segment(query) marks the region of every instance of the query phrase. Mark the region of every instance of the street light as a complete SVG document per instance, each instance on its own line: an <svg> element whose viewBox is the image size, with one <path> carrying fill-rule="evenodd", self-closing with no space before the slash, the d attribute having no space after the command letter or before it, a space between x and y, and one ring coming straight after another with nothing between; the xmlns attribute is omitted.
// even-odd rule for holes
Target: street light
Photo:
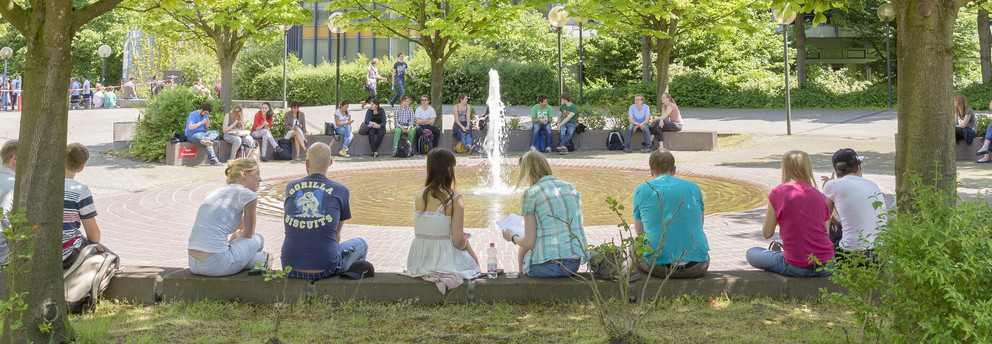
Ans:
<svg viewBox="0 0 992 344"><path fill-rule="evenodd" d="M785 71L785 81L786 111L787 135L791 135L791 103L790 84L789 80L790 70L788 56L788 50L787 27L790 24L796 19L797 13L792 7L791 3L787 3L781 10L774 10L773 15L775 22L782 26L783 40L783 47Z"/></svg>
<svg viewBox="0 0 992 344"><path fill-rule="evenodd" d="M562 62L561 36L562 29L568 22L568 12L561 6L555 6L549 11L548 18L552 26L557 27L558 45L558 60L559 88L559 97L563 92Z"/></svg>
<svg viewBox="0 0 992 344"><path fill-rule="evenodd" d="M287 80L286 71L288 51L288 30L292 28L293 25L277 25L277 27L284 31L284 50L283 73L283 109L287 108Z"/></svg>
<svg viewBox="0 0 992 344"><path fill-rule="evenodd" d="M335 105L340 104L340 61L343 55L341 49L341 36L345 31L344 26L339 23L344 13L336 12L329 16L327 26L330 32L337 35L337 47L338 55L336 58L336 78Z"/></svg>
<svg viewBox="0 0 992 344"><path fill-rule="evenodd" d="M582 58L583 52L583 32L582 27L590 20L584 17L580 17L574 19L575 24L579 27L579 47L578 54L579 62L578 69L579 87L580 85L579 94L579 105L583 104L582 97L583 99L583 88L584 84L583 73L583 62Z"/></svg>
<svg viewBox="0 0 992 344"><path fill-rule="evenodd" d="M97 51L98 55L103 59L103 66L101 76L101 83L105 83L105 74L106 58L110 56L112 52L112 48L108 45L101 45Z"/></svg>
<svg viewBox="0 0 992 344"><path fill-rule="evenodd" d="M889 23L895 16L895 12L891 4L886 3L879 6L877 10L877 14L880 19L886 23L886 63L887 69L888 91L889 108L893 109L892 92L891 67L890 58L890 28Z"/></svg>

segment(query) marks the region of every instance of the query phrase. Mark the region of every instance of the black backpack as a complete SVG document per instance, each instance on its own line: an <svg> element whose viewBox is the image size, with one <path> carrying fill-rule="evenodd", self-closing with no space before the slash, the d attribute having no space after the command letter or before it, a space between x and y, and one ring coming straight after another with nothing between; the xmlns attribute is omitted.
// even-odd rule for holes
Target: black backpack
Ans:
<svg viewBox="0 0 992 344"><path fill-rule="evenodd" d="M430 150L434 148L433 141L433 133L431 130L424 128L421 135L418 140L417 147L418 153L423 154L427 154Z"/></svg>
<svg viewBox="0 0 992 344"><path fill-rule="evenodd" d="M625 146L622 134L618 131L610 131L608 135L607 148L610 150L623 150Z"/></svg>
<svg viewBox="0 0 992 344"><path fill-rule="evenodd" d="M282 152L275 152L274 156L274 160L291 160L293 155L292 153L293 147L292 142L289 140L281 137L278 141L278 146L282 148Z"/></svg>
<svg viewBox="0 0 992 344"><path fill-rule="evenodd" d="M396 156L402 158L407 158L413 156L413 149L409 140L405 137L401 137L398 142L397 147L397 151Z"/></svg>

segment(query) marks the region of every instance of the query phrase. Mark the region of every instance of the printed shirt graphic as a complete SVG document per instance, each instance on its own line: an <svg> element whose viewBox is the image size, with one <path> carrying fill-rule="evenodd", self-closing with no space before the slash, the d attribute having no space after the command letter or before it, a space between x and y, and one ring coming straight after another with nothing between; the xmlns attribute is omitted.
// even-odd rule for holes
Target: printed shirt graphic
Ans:
<svg viewBox="0 0 992 344"><path fill-rule="evenodd" d="M549 105L545 105L543 109L539 104L532 107L532 117L542 120L550 119L552 115L551 114L553 108Z"/></svg>
<svg viewBox="0 0 992 344"><path fill-rule="evenodd" d="M403 83L405 80L405 74L408 67L406 62L397 62L393 64L396 71L395 79Z"/></svg>
<svg viewBox="0 0 992 344"><path fill-rule="evenodd" d="M285 239L283 244L281 257L283 266L290 266L295 269L318 270L336 269L342 253L338 248L338 227L340 222L351 218L348 189L339 183L330 180L323 174L314 174L289 183L285 191L284 216Z"/></svg>
<svg viewBox="0 0 992 344"><path fill-rule="evenodd" d="M94 204L92 194L88 187L72 179L65 179L62 243L62 259L65 260L70 254L73 249L80 248L82 243L81 220L95 217L97 215Z"/></svg>

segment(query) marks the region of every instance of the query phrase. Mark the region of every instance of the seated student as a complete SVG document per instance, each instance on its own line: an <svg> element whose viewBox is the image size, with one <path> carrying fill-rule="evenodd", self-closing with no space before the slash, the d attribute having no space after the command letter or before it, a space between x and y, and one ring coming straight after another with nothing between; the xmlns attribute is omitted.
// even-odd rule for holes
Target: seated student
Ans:
<svg viewBox="0 0 992 344"><path fill-rule="evenodd" d="M955 132L956 140L959 142L963 140L967 145L971 145L977 133L977 120L973 109L968 106L965 96L961 94L954 94L953 101L956 118Z"/></svg>
<svg viewBox="0 0 992 344"><path fill-rule="evenodd" d="M401 98L401 106L394 110L394 124L393 147L393 156L397 156L397 147L401 134L406 134L408 138L410 137L414 137L416 126L414 114L414 109L410 106L411 100L410 96L404 94Z"/></svg>
<svg viewBox="0 0 992 344"><path fill-rule="evenodd" d="M6 141L0 150L0 160L2 160L2 166L0 166L0 209L2 209L2 214L0 214L0 229L6 230L9 226L9 222L5 215L12 212L15 181L15 175L17 160L17 140L14 139ZM0 231L0 266L8 264L9 247L4 234Z"/></svg>
<svg viewBox="0 0 992 344"><path fill-rule="evenodd" d="M291 140L293 148L298 156L297 161L302 161L305 155L307 139L306 134L306 116L302 111L298 111L300 107L298 101L293 101L290 105L290 111L285 112L283 121L285 132L285 139Z"/></svg>
<svg viewBox="0 0 992 344"><path fill-rule="evenodd" d="M541 136L543 131L544 148L543 152L551 152L552 137L551 132L552 109L548 104L548 97L541 93L537 98L537 104L532 107L531 112L531 120L533 123L532 135L530 145L530 150L538 150L538 146L543 142L539 141L542 140Z"/></svg>
<svg viewBox="0 0 992 344"><path fill-rule="evenodd" d="M370 147L372 151L371 156L374 157L378 157L379 155L378 151L386 131L385 128L387 121L387 116L384 109L381 106L378 98L371 100L370 107L366 112L363 123L368 126L368 130L367 134L369 141Z"/></svg>
<svg viewBox="0 0 992 344"><path fill-rule="evenodd" d="M662 139L663 132L677 132L682 130L683 126L682 118L678 107L671 95L668 93L663 93L662 98L661 110L662 114L661 117L655 120L652 125L653 133L658 136L659 142L662 142L663 138Z"/></svg>
<svg viewBox="0 0 992 344"><path fill-rule="evenodd" d="M105 91L104 95L104 99L103 106L106 108L119 108L116 101L118 97L114 91L114 86L108 86Z"/></svg>
<svg viewBox="0 0 992 344"><path fill-rule="evenodd" d="M240 105L235 105L229 113L224 116L223 120L224 140L231 144L231 158L235 157L238 150L244 146L247 152L255 147L255 141L250 135L249 131L245 130L246 126L244 121L243 110Z"/></svg>
<svg viewBox="0 0 992 344"><path fill-rule="evenodd" d="M105 97L104 88L100 83L97 83L95 87L96 91L93 95L92 104L93 102L93 108L99 108L104 107L104 101Z"/></svg>
<svg viewBox="0 0 992 344"><path fill-rule="evenodd" d="M545 157L539 152L532 150L525 153L521 160L518 184L526 179L531 185L521 197L521 214L524 218L525 233L523 237L519 237L510 231L503 231L503 238L519 246L518 263L522 273L532 277L566 277L576 273L585 258L583 254L586 246L586 238L584 232L580 195L573 185L555 178Z"/></svg>
<svg viewBox="0 0 992 344"><path fill-rule="evenodd" d="M208 160L213 165L217 165L219 161L215 154L212 146L213 142L219 135L216 130L206 130L210 121L209 115L212 110L212 105L208 103L202 103L199 109L192 111L188 116L186 123L185 134L188 138L188 142L196 144L202 147L207 153Z"/></svg>
<svg viewBox="0 0 992 344"><path fill-rule="evenodd" d="M207 97L209 99L213 99L213 98L210 91L206 86L202 84L202 79L200 78L196 78L194 83L193 88L196 92Z"/></svg>
<svg viewBox="0 0 992 344"><path fill-rule="evenodd" d="M349 192L346 187L329 179L325 174L332 163L330 146L318 142L311 145L307 152L306 169L308 176L288 183L285 190L284 217L285 238L283 243L281 259L284 267L293 267L288 277L316 280L341 274L350 269L355 262L364 261L368 250L367 242L360 238L355 238L339 243L344 222L351 218L349 197Z"/></svg>
<svg viewBox="0 0 992 344"><path fill-rule="evenodd" d="M629 107L628 112L628 126L625 139L625 152L631 152L632 136L635 131L641 131L643 135L644 140L642 144L641 152L650 152L652 144L651 133L649 126L650 120L650 107L644 103L644 97L640 94L636 94L634 100L634 104Z"/></svg>
<svg viewBox="0 0 992 344"><path fill-rule="evenodd" d="M649 244L654 252L635 257L637 268L654 276L663 278L668 275L672 278L689 278L702 277L709 267L708 242L703 229L705 207L699 186L693 182L675 177L676 170L675 159L671 152L662 147L650 154L648 161L653 179L636 187L633 202L634 229L637 234L645 233Z"/></svg>
<svg viewBox="0 0 992 344"><path fill-rule="evenodd" d="M440 139L440 131L434 124L436 117L436 113L433 107L430 106L430 98L426 95L422 95L420 99L421 101L421 106L416 108L414 115L417 128L415 132L413 144L416 145L425 128L433 134L433 147L437 147Z"/></svg>
<svg viewBox="0 0 992 344"><path fill-rule="evenodd" d="M78 256L82 248L90 244L100 243L101 233L96 220L97 213L91 192L87 186L76 181L74 177L83 170L90 156L87 148L79 143L70 143L67 148L64 188L64 202L62 240L62 260L64 269L71 267ZM80 230L81 226L86 233L85 238Z"/></svg>
<svg viewBox="0 0 992 344"><path fill-rule="evenodd" d="M130 77L128 81L123 85L122 90L122 97L129 99L138 99L136 92L136 88L135 77Z"/></svg>
<svg viewBox="0 0 992 344"><path fill-rule="evenodd" d="M456 157L451 151L441 147L428 153L427 160L427 175L424 188L418 191L415 196L414 229L416 235L411 245L408 257L406 274L412 277L418 277L432 273L456 273L468 280L480 275L481 271L477 257L464 234L464 199L454 190Z"/></svg>
<svg viewBox="0 0 992 344"><path fill-rule="evenodd" d="M568 154L568 150L566 146L572 139L578 124L578 108L571 100L571 95L567 93L562 93L560 97L559 118L558 125L560 133L559 138L559 143L557 147L558 154Z"/></svg>
<svg viewBox="0 0 992 344"><path fill-rule="evenodd" d="M862 170L861 166L863 157L858 155L852 148L838 150L832 157L836 178L832 179L824 177L823 192L826 197L828 208L832 215L836 208L841 229L840 231L831 231L830 236L838 256L854 251L863 251L871 254L875 246L875 240L885 222L882 216L886 210L885 206L876 208L872 205L876 200L884 202L881 191L876 183L862 177Z"/></svg>
<svg viewBox="0 0 992 344"><path fill-rule="evenodd" d="M974 154L983 156L974 162L978 163L988 163L992 162L992 151L990 151L990 144L992 144L992 124L989 124L986 129L984 136L984 141L982 147ZM989 109L992 110L992 101L989 104ZM976 127L977 129L977 122Z"/></svg>
<svg viewBox="0 0 992 344"><path fill-rule="evenodd" d="M452 132L455 139L458 139L467 150L471 151L473 143L472 130L472 108L468 103L468 96L462 92L457 98L458 103L453 106L453 116L455 119Z"/></svg>
<svg viewBox="0 0 992 344"><path fill-rule="evenodd" d="M274 113L269 102L265 102L260 105L260 110L255 114L252 127L251 134L252 138L261 142L260 161L268 161L268 158L264 155L266 154L268 145L272 145L275 153L281 153L284 149L278 145L271 132L272 126L274 119Z"/></svg>
<svg viewBox="0 0 992 344"><path fill-rule="evenodd" d="M250 158L239 158L228 162L225 171L227 185L209 193L197 210L196 218L188 242L188 260L191 273L208 276L226 276L235 274L243 270L254 268L256 262L267 268L271 260L270 255L262 251L265 239L256 232L256 223L257 191L261 178L258 162Z"/></svg>
<svg viewBox="0 0 992 344"><path fill-rule="evenodd" d="M338 109L334 112L335 128L335 134L344 136L344 142L338 154L344 157L349 157L348 151L351 142L354 136L351 125L354 121L351 117L350 112L348 111L350 104L348 100L342 100L338 105Z"/></svg>
<svg viewBox="0 0 992 344"><path fill-rule="evenodd" d="M776 226L781 227L782 250L768 250L758 247L751 248L746 253L746 260L753 267L791 277L810 277L829 276L833 267L834 250L827 233L827 226L830 216L825 196L816 187L812 176L811 163L807 153L800 151L791 151L784 154L782 159L783 183L772 190L768 197L769 203L762 231L764 238L770 238L774 235Z"/></svg>

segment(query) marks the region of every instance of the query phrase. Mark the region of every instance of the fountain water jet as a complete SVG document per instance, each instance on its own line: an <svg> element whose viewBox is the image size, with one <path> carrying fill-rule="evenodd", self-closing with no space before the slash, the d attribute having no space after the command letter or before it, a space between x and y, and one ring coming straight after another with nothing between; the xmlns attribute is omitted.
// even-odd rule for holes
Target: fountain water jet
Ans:
<svg viewBox="0 0 992 344"><path fill-rule="evenodd" d="M505 104L501 101L499 76L497 70L491 69L489 73L490 80L487 104L489 108L488 129L483 146L486 156L486 162L488 173L481 174L479 186L473 189L473 193L480 195L510 195L516 191L506 181L509 170L504 167L506 134L505 113Z"/></svg>

